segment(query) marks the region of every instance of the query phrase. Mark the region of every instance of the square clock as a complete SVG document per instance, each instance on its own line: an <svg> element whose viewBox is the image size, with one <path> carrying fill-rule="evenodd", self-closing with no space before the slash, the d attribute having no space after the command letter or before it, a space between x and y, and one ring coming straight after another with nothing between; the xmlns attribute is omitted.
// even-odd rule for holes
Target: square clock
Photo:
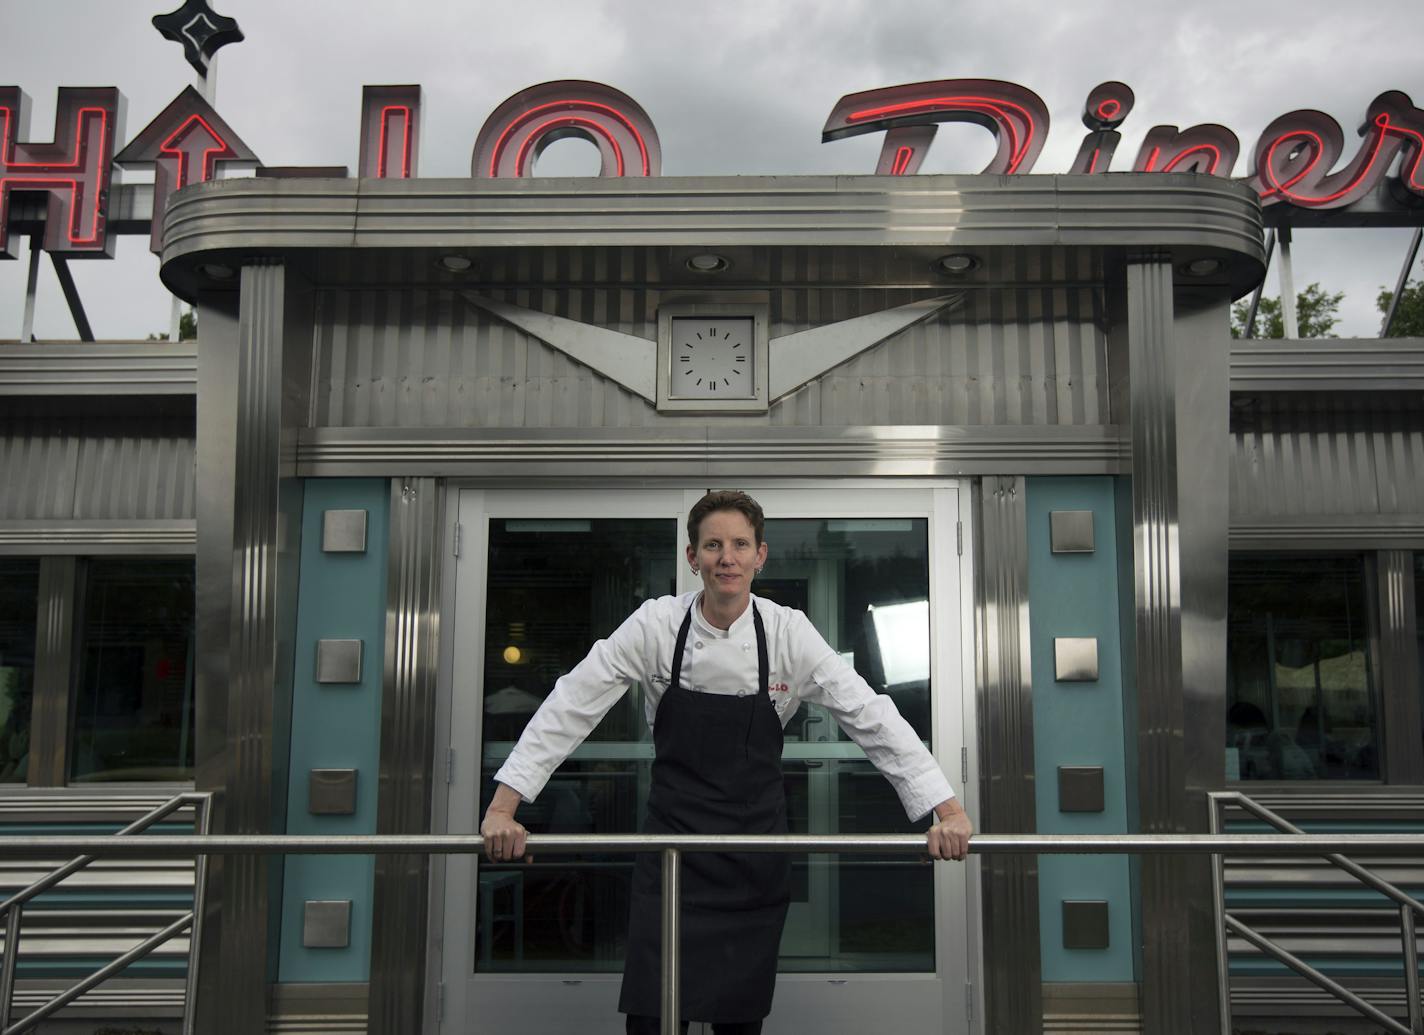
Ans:
<svg viewBox="0 0 1424 1035"><path fill-rule="evenodd" d="M658 365L658 410L663 412L714 413L759 413L767 411L767 309L764 304L714 303L673 303L659 308Z"/></svg>

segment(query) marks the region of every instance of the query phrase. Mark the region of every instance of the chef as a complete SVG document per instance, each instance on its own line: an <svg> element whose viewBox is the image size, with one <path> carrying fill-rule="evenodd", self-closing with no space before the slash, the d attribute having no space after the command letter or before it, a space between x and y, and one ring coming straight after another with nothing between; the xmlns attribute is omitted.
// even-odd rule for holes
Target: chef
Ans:
<svg viewBox="0 0 1424 1035"><path fill-rule="evenodd" d="M753 596L752 585L768 556L762 508L745 492L719 491L706 494L688 513L687 562L704 583L701 591L647 601L555 685L495 778L497 786L481 826L486 855L495 862L524 858L527 832L514 816L521 802L535 799L551 775L635 681L642 684L655 750L645 832L684 834L776 834L788 831L781 763L784 726L803 701L824 706L892 784L911 819L933 815L926 837L932 858L964 860L973 828L942 771L887 695L877 694L824 640L802 612ZM789 903L790 856L783 853L687 853L683 860L681 1019L711 1022L715 1035L757 1035L771 1009L780 939ZM661 888L659 855L639 854L634 870L628 942L619 1007L630 1035L660 1032Z"/></svg>

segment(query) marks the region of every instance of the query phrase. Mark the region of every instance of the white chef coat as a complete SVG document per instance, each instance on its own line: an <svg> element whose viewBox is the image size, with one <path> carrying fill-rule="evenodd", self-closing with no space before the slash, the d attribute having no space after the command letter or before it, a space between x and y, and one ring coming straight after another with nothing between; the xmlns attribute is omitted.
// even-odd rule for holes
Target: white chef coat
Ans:
<svg viewBox="0 0 1424 1035"><path fill-rule="evenodd" d="M527 802L535 799L555 769L576 749L634 681L642 684L647 720L651 729L659 701L669 682L677 633L690 607L693 615L680 673L683 686L695 692L741 694L755 692L758 674L756 634L750 607L726 630L715 629L702 617L698 591L648 600L606 639L598 641L578 665L559 679L494 778L518 792ZM804 700L824 707L894 787L910 820L917 820L954 795L948 779L888 695L875 693L847 662L829 646L803 612L753 596L766 630L771 698L783 727Z"/></svg>

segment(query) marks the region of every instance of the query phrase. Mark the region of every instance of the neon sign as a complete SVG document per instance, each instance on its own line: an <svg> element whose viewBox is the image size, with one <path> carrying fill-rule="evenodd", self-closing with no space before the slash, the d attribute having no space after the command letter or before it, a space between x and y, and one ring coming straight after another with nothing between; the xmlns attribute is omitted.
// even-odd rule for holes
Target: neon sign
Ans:
<svg viewBox="0 0 1424 1035"><path fill-rule="evenodd" d="M151 248L160 251L162 216L173 191L214 178L222 163L260 164L255 154L195 89L186 89L115 156L114 141L122 132L123 98L115 88L60 89L53 142L28 142L27 99L18 87L0 87L0 257L14 258L7 241L7 216L14 191L40 191L48 197L44 249L71 257L112 255L106 220L112 165L155 169ZM1290 112L1270 122L1251 151L1247 181L1264 205L1323 211L1351 206L1370 195L1397 168L1392 204L1424 205L1424 113L1401 91L1387 91L1370 103L1354 155L1336 171L1346 151L1343 130L1331 116L1309 108ZM871 132L884 134L875 173L903 177L919 172L942 122L977 124L991 133L998 146L984 173L1021 176L1032 171L1049 133L1050 110L1038 95L1023 85L995 80L953 79L899 85L845 95L835 104L821 132L825 143ZM513 95L493 110L475 138L470 174L477 178L531 178L540 154L555 140L576 137L598 148L602 176L653 177L661 175L661 149L656 128L645 110L626 94L604 84L573 80L541 83ZM420 86L367 86L363 89L358 177L387 179L414 178L418 168L422 95ZM1189 172L1228 177L1242 149L1236 135L1224 125L1204 124L1184 128L1161 124L1149 128L1130 168L1139 173ZM1086 99L1081 119L1087 130L1068 172L1096 176L1109 171L1136 98L1128 85L1111 80L1095 86Z"/></svg>

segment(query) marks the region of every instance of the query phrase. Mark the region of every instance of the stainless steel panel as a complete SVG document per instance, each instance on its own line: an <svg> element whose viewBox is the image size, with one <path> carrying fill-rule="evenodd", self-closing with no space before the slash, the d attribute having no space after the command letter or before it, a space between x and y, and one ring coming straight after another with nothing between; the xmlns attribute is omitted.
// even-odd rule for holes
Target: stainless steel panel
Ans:
<svg viewBox="0 0 1424 1035"><path fill-rule="evenodd" d="M1055 679L1060 682L1095 682L1099 677L1098 641L1096 637L1054 637L1054 650Z"/></svg>
<svg viewBox="0 0 1424 1035"><path fill-rule="evenodd" d="M319 426L491 428L594 427L679 429L706 425L706 417L658 414L646 400L527 333L442 291L377 289L322 292L314 421ZM972 294L960 305L922 320L831 368L759 416L717 417L718 427L899 425L1089 425L1107 423L1106 347L1091 288L1063 287ZM817 263L798 251L777 262L775 271L797 285L771 291L771 335L778 340L860 319L878 319L894 301L943 297L943 288L873 290L852 278L872 273L854 265L832 271L830 259ZM526 285L488 293L555 318L591 323L642 341L657 336L657 306L687 292L631 280L579 287ZM820 270L834 272L839 289L803 282ZM646 264L631 264L629 277L646 270Z"/></svg>
<svg viewBox="0 0 1424 1035"><path fill-rule="evenodd" d="M1421 688L1419 627L1416 620L1415 579L1415 554L1406 550L1382 550L1375 556L1376 611L1378 615L1376 655L1379 664L1380 714L1386 719L1381 728L1384 753L1384 775L1390 783L1407 785L1424 783L1424 754L1421 750L1421 731L1424 727L1420 697Z"/></svg>
<svg viewBox="0 0 1424 1035"><path fill-rule="evenodd" d="M105 519L60 521L51 519L0 521L0 554L49 556L54 555L192 555L196 544L196 524L192 518L171 520L139 520Z"/></svg>
<svg viewBox="0 0 1424 1035"><path fill-rule="evenodd" d="M1093 553L1094 547L1093 511L1052 511L1050 515L1050 537L1051 553Z"/></svg>
<svg viewBox="0 0 1424 1035"><path fill-rule="evenodd" d="M368 988L365 982L312 983L278 983L270 985L268 991L268 1031L292 1035L367 1035L367 1010ZM420 1029L411 1029L412 1035Z"/></svg>
<svg viewBox="0 0 1424 1035"><path fill-rule="evenodd" d="M347 948L350 941L351 900L309 900L304 903L302 945L306 948Z"/></svg>
<svg viewBox="0 0 1424 1035"><path fill-rule="evenodd" d="M0 521L113 521L192 520L194 516L194 425L190 415L26 415L22 413L0 417L0 484L26 486L26 491L0 494Z"/></svg>
<svg viewBox="0 0 1424 1035"><path fill-rule="evenodd" d="M1274 518L1233 518L1228 540L1231 551L1248 551L1317 550L1343 552L1379 550L1424 550L1424 514L1418 515L1302 515Z"/></svg>
<svg viewBox="0 0 1424 1035"><path fill-rule="evenodd" d="M991 477L972 487L980 520L972 523L976 531L975 602L977 713L980 717L981 816L984 832L1033 832L1036 828L1034 741L1028 599L1026 497L1024 479ZM1013 1035L1038 1035L1041 1022L1038 857L993 855L981 861L986 1029Z"/></svg>
<svg viewBox="0 0 1424 1035"><path fill-rule="evenodd" d="M0 351L0 396L91 395L193 395L196 391L197 367L197 342L155 342L13 344Z"/></svg>
<svg viewBox="0 0 1424 1035"><path fill-rule="evenodd" d="M189 295L196 280L192 270L205 252L228 249L428 250L433 254L455 250L528 246L659 246L696 249L794 245L943 248L951 237L958 250L1053 245L1139 247L1146 243L1217 255L1228 261L1222 279L1241 293L1259 280L1263 267L1261 214L1255 194L1244 184L1212 177L1154 174L1135 176L916 176L912 183L898 177L709 177L595 181L586 178L525 180L302 180L258 179L199 185L171 199L164 217L164 277L180 294Z"/></svg>
<svg viewBox="0 0 1424 1035"><path fill-rule="evenodd" d="M1412 403L1396 397L1373 396L1366 405L1346 397L1265 396L1233 401L1231 416L1230 494L1233 524L1276 518L1292 519L1311 514L1323 524L1348 525L1343 516L1411 516L1416 523L1424 512L1424 480L1415 476L1424 465L1424 425Z"/></svg>
<svg viewBox="0 0 1424 1035"><path fill-rule="evenodd" d="M1066 1035L1090 1032L1094 1035L1141 1035L1137 984L1127 982L1052 982L1043 984L1043 1014L1042 1035Z"/></svg>
<svg viewBox="0 0 1424 1035"><path fill-rule="evenodd" d="M1059 810L1065 812L1104 812L1104 769L1099 766L1059 766L1058 771L1058 790Z"/></svg>
<svg viewBox="0 0 1424 1035"><path fill-rule="evenodd" d="M215 792L214 832L264 832L272 828L273 811L274 749L274 706L288 675L277 670L287 634L284 630L296 593L289 593L297 543L284 530L281 477L284 340L293 336L286 270L281 265L257 264L242 267L239 295L217 294L199 299L205 346L199 356L200 534L197 557L197 786ZM202 959L197 1007L199 1031L251 1032L261 1028L270 918L268 880L275 867L258 857L211 860L205 894Z"/></svg>
<svg viewBox="0 0 1424 1035"><path fill-rule="evenodd" d="M326 510L323 514L322 539L322 551L330 553L364 553L366 549L367 525L367 510Z"/></svg>
<svg viewBox="0 0 1424 1035"><path fill-rule="evenodd" d="M551 429L447 429L435 435L415 436L403 429L313 429L302 433L295 443L297 472L304 475L472 476L525 482L538 478L768 476L954 476L979 473L1117 473L1125 465L1119 429L1110 426L1062 427L739 428L717 426L681 429L586 429L575 434Z"/></svg>
<svg viewBox="0 0 1424 1035"><path fill-rule="evenodd" d="M362 672L363 642L358 639L322 639L317 641L315 652L314 679L318 684L354 684L360 682Z"/></svg>
<svg viewBox="0 0 1424 1035"><path fill-rule="evenodd" d="M444 484L433 479L392 480L385 663L383 679L379 792L377 806L377 833L427 833L431 827L440 613L444 503ZM422 1029L429 896L427 856L385 856L376 858L373 909L370 1028L372 1035L402 1035Z"/></svg>
<svg viewBox="0 0 1424 1035"><path fill-rule="evenodd" d="M1297 340L1232 340L1230 350L1230 387L1233 392L1327 391L1333 393L1356 391L1387 392L1417 392L1424 389L1424 338L1325 339Z"/></svg>
<svg viewBox="0 0 1424 1035"><path fill-rule="evenodd" d="M314 815L351 815L355 813L358 774L356 769L311 769L308 775L308 811Z"/></svg>
<svg viewBox="0 0 1424 1035"><path fill-rule="evenodd" d="M1065 949L1094 950L1109 948L1109 904L1104 900L1065 900L1061 902L1062 914L1062 944Z"/></svg>
<svg viewBox="0 0 1424 1035"><path fill-rule="evenodd" d="M72 688L78 563L74 557L47 557L40 561L39 605L36 633L36 652L27 783L39 787L63 787L68 781L69 716Z"/></svg>

